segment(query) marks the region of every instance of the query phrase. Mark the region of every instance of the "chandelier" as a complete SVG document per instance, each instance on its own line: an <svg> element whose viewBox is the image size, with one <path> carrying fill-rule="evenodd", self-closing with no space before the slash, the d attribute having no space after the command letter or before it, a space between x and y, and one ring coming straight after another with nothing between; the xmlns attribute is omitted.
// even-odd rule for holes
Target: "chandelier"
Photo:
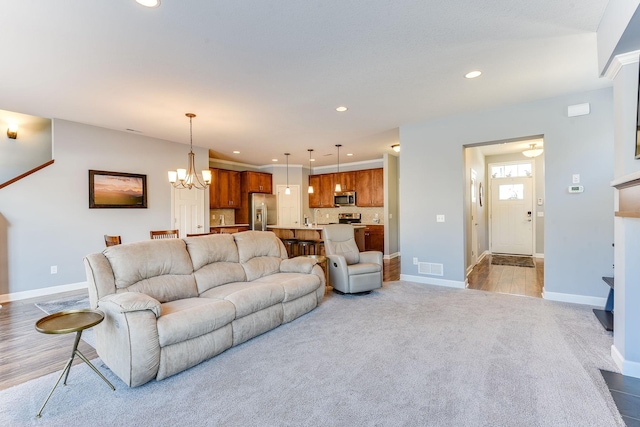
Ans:
<svg viewBox="0 0 640 427"><path fill-rule="evenodd" d="M208 169L202 171L202 176L204 183L199 178L195 170L195 156L192 149L192 119L197 116L192 113L186 113L185 115L189 117L190 127L190 148L188 164L188 169L178 169L175 171L168 171L169 182L177 189L189 189L194 188L204 190L208 187L211 182L211 171Z"/></svg>

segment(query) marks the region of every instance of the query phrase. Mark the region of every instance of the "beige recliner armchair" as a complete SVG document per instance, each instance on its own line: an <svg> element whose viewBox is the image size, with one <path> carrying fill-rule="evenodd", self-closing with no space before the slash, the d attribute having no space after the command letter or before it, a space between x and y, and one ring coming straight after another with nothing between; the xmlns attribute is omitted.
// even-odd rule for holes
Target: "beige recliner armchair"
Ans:
<svg viewBox="0 0 640 427"><path fill-rule="evenodd" d="M383 252L375 251L359 252L355 239L353 226L345 224L325 225L323 232L326 254L328 260L330 283L337 292L350 294L368 292L382 287L383 277Z"/></svg>

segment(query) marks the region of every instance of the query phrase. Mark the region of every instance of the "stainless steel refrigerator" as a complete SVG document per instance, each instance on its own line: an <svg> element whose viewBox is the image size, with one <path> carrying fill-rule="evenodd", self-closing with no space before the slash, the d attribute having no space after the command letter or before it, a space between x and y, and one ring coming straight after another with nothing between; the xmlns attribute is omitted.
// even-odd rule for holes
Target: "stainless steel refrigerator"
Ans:
<svg viewBox="0 0 640 427"><path fill-rule="evenodd" d="M268 225L277 225L277 196L272 194L256 193L249 193L249 225L251 230L266 231Z"/></svg>

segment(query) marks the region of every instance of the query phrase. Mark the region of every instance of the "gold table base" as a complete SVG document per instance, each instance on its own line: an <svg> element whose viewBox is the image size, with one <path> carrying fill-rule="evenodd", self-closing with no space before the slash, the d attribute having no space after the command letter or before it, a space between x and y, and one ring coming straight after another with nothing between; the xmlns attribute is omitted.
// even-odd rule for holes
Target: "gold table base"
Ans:
<svg viewBox="0 0 640 427"><path fill-rule="evenodd" d="M72 364L76 355L83 361L115 392L115 388L77 348L82 334L83 330L94 326L102 321L104 317L101 312L94 310L70 310L52 314L45 317L36 322L36 329L40 332L50 334L60 334L72 332L76 332L75 340L72 353L64 368L60 374L55 384L49 393L35 417L40 418L43 410L64 375L63 385L66 385ZM71 318L76 316L76 319Z"/></svg>

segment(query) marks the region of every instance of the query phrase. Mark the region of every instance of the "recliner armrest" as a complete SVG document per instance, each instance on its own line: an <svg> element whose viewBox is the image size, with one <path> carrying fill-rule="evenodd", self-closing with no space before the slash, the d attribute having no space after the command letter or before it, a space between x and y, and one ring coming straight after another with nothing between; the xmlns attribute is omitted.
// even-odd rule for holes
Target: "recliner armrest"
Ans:
<svg viewBox="0 0 640 427"><path fill-rule="evenodd" d="M107 295L98 302L98 307L102 301L103 302L117 305L117 310L122 313L149 310L153 312L156 318L160 317L161 313L161 306L160 302L148 295L137 292L125 292L121 293Z"/></svg>
<svg viewBox="0 0 640 427"><path fill-rule="evenodd" d="M360 255L360 263L373 263L381 265L383 265L383 253L379 251L367 251L365 252L361 252Z"/></svg>

